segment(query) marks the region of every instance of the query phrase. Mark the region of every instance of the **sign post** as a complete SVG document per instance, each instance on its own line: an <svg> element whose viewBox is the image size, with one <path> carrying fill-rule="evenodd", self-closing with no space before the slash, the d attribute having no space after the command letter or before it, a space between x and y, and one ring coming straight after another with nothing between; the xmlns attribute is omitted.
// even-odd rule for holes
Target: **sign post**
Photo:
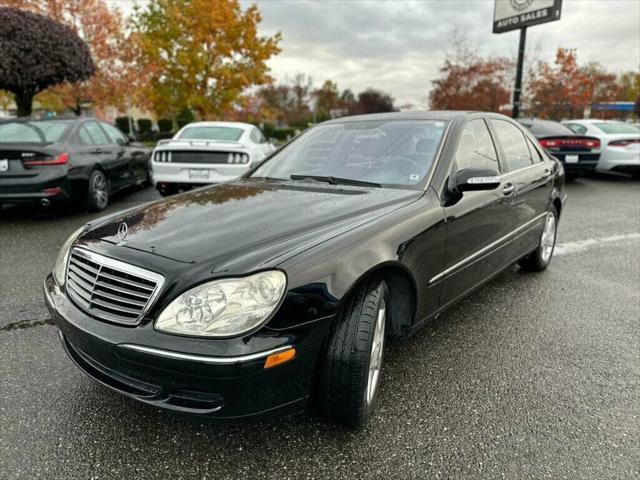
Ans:
<svg viewBox="0 0 640 480"><path fill-rule="evenodd" d="M518 118L520 111L520 103L522 84L522 77L527 27L560 19L562 0L495 0L493 27L493 33L500 33L520 29L520 35L515 86L513 98L513 107L512 114L513 118Z"/></svg>

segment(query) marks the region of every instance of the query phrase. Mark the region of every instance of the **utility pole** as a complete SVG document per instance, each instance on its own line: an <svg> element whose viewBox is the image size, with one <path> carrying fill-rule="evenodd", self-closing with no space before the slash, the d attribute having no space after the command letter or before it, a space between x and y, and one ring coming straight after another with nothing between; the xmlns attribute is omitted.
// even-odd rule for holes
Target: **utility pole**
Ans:
<svg viewBox="0 0 640 480"><path fill-rule="evenodd" d="M522 78L525 47L526 35L527 27L525 26L520 29L520 36L518 54L517 67L513 103L512 116L515 120L519 117L520 111L520 104L522 84Z"/></svg>

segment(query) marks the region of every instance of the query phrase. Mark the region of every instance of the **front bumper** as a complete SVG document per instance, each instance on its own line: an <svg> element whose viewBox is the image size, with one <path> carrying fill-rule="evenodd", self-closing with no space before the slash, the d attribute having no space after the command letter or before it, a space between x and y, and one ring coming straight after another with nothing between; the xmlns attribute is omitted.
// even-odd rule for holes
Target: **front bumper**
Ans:
<svg viewBox="0 0 640 480"><path fill-rule="evenodd" d="M71 358L82 371L98 382L129 397L156 406L183 412L202 414L221 420L230 420L290 413L302 410L308 402L312 386L317 358L330 322L324 319L283 331L268 331L268 338L246 338L247 350L241 355L203 354L209 344L211 352L224 351L229 340L208 340L173 336L154 331L152 322L144 322L136 327L115 325L92 318L76 307L50 275L44 282L46 304L59 330L63 346ZM263 369L266 355L287 346L295 346L297 354L292 361L270 369ZM177 346L173 349L166 347L173 337Z"/></svg>

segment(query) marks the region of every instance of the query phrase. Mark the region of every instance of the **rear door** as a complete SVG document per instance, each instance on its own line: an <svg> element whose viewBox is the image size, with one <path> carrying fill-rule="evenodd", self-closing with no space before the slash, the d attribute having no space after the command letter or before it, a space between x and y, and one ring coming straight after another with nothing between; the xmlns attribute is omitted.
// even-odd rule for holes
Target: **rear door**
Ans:
<svg viewBox="0 0 640 480"><path fill-rule="evenodd" d="M106 140L103 135L95 134L95 129L88 125L96 122L84 122L78 128L76 135L76 142L78 146L77 151L78 161L74 162L91 171L96 165L100 165L105 171L108 177L111 178L110 165L108 154L105 149L106 145Z"/></svg>
<svg viewBox="0 0 640 480"><path fill-rule="evenodd" d="M445 255L445 271L440 275L442 282L441 297L444 306L464 294L503 267L505 262L499 250L500 239L506 236L513 227L511 217L511 209L500 187L494 190L465 192L458 198L444 206L447 226L447 241ZM467 168L477 168L493 170L500 175L501 169L498 158L498 153L485 120L480 117L469 121L463 126L459 137L449 178L453 179L457 171ZM436 277L433 282L440 280Z"/></svg>
<svg viewBox="0 0 640 480"><path fill-rule="evenodd" d="M110 180L112 189L118 189L128 183L130 175L128 162L123 147L108 137L104 131L97 122L92 120L85 123L84 127L95 141L97 146L96 150L102 153L103 157L103 165Z"/></svg>
<svg viewBox="0 0 640 480"><path fill-rule="evenodd" d="M117 128L111 125L101 122L100 125L110 137L114 145L118 155L122 157L127 163L127 169L128 175L123 177L123 183L132 183L146 180L148 176L149 167L149 153L147 149L138 147L131 144L128 138Z"/></svg>
<svg viewBox="0 0 640 480"><path fill-rule="evenodd" d="M502 162L506 171L503 177L503 184L502 191L509 209L509 216L512 233L508 247L505 251L508 261L512 262L531 251L537 246L543 222L543 218L548 211L552 187L551 165L528 135L515 123L505 119L498 119L494 118L489 121L501 155Z"/></svg>

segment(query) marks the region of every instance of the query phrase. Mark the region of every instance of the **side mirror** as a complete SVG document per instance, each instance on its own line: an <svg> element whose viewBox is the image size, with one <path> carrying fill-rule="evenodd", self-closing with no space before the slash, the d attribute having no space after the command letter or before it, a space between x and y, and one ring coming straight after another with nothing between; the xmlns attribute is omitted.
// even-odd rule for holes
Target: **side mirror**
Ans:
<svg viewBox="0 0 640 480"><path fill-rule="evenodd" d="M498 171L486 169L462 169L455 174L454 181L454 188L456 193L461 193L468 191L493 190L498 187L501 182Z"/></svg>

